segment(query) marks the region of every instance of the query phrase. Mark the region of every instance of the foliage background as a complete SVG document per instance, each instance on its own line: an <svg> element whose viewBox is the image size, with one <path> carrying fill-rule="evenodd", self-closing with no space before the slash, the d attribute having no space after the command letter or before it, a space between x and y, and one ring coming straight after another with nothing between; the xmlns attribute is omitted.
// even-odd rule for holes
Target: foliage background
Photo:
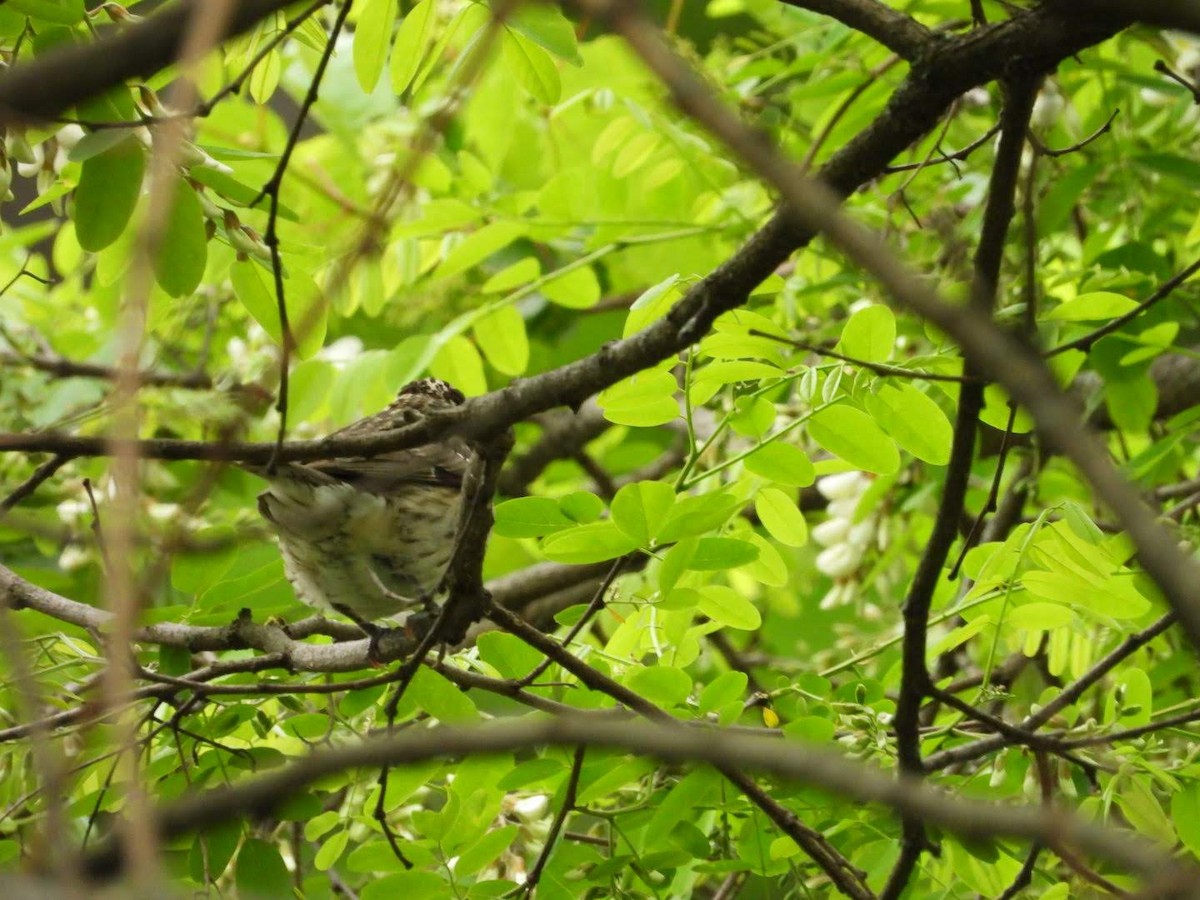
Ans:
<svg viewBox="0 0 1200 900"><path fill-rule="evenodd" d="M619 8L357 0L340 34L334 5L293 3L207 54L193 68L201 115L191 116L173 65L33 123L7 112L4 169L18 198L4 205L0 410L8 437L0 468L11 492L0 525L5 611L0 853L6 869L96 878L107 836L127 834L124 873L232 896L503 896L789 896L1088 896L1136 889L1132 866L1050 829L1043 836L933 827L812 779L735 782L738 745L714 768L591 746L531 746L488 756L439 754L438 728L571 712L607 723L614 709L763 736L799 760L823 747L881 770L920 770L954 798L1070 808L1080 818L1139 835L1188 865L1200 851L1194 659L1159 588L1134 558L1135 543L1068 458L1045 446L999 385L987 385L978 448L967 447L964 502L953 509L952 433L976 428L958 406L964 369L955 340L911 314L890 309L891 294L823 238L775 266L684 347L580 388L563 369L643 330L723 279L777 218L774 188L674 105L662 81L637 59L636 16ZM853 215L946 296L964 300L986 274L979 234L1000 181L996 123L1031 81L1037 93L1012 192L1018 213L1002 247L993 323L1044 350L1058 383L1072 388L1117 466L1164 518L1162 540L1190 553L1196 500L1193 263L1197 49L1191 39L1142 26L1122 30L1087 10L1098 37L962 85L937 123L895 160L847 185ZM550 385L498 424L516 426L482 572L500 602L558 639L590 617L566 645L575 668L522 630L483 625L466 645L416 671L397 708L400 734L427 737L425 759L390 769L385 808L397 853L377 817L377 769L331 770L257 815L238 808L207 830L159 828L149 810L342 748L383 727L390 674L371 671L355 632L298 604L255 508L258 479L198 452L168 461L78 451L61 436L133 435L231 448L276 440L281 365L287 373L286 436L311 439L385 406L401 383L429 373L471 396ZM649 11L710 91L788 158L828 173L898 114L939 51L1060 13L992 4L716 1ZM105 40L154 6L12 0L0 8L0 38L13 72L64 47ZM135 624L210 628L208 645L128 630ZM105 625L36 591L116 613ZM905 695L920 707L919 732L895 723ZM309 116L300 114L329 47L334 47ZM245 608L260 630L231 627Z"/></svg>

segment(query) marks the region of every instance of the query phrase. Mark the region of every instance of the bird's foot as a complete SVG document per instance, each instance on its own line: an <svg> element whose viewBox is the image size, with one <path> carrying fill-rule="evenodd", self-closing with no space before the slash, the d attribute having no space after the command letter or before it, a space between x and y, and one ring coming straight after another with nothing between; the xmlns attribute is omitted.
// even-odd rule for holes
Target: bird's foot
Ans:
<svg viewBox="0 0 1200 900"><path fill-rule="evenodd" d="M439 616L438 610L427 607L409 614L404 624L403 629L407 636L417 644L423 640L436 623Z"/></svg>
<svg viewBox="0 0 1200 900"><path fill-rule="evenodd" d="M348 607L340 604L335 604L334 609L354 622L358 627L368 638L367 662L374 667L383 667L386 663L380 649L380 641L398 629L391 629L377 625L361 617Z"/></svg>

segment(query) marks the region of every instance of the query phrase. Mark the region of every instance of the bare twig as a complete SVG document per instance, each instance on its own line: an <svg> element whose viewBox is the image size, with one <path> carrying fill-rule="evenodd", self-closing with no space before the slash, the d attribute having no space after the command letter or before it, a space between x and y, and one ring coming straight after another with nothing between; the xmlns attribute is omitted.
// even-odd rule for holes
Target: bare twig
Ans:
<svg viewBox="0 0 1200 900"><path fill-rule="evenodd" d="M58 470L71 461L71 457L64 455L56 455L38 466L23 483L19 485L0 502L0 519L3 519L9 510L34 493L39 486L53 476Z"/></svg>

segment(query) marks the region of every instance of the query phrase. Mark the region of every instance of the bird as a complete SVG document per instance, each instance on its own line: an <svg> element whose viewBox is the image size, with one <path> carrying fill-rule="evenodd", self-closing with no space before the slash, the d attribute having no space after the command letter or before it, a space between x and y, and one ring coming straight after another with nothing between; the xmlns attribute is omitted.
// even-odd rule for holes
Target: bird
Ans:
<svg viewBox="0 0 1200 900"><path fill-rule="evenodd" d="M283 463L273 469L246 467L268 481L268 489L257 496L258 510L277 536L286 575L300 601L321 611L334 610L352 620L375 642L386 629L374 624L384 618L405 626L414 614L426 619L436 611L435 597L454 553L464 495L476 454L463 439L451 436L423 446L402 449L367 458L338 458L308 463ZM464 394L444 381L426 377L406 384L386 409L332 433L330 437L361 437L390 431L465 402Z"/></svg>

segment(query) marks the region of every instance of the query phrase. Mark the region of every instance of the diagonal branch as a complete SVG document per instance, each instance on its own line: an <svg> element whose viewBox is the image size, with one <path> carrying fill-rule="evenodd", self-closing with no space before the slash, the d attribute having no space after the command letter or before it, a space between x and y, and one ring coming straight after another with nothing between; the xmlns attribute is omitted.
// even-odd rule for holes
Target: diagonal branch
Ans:
<svg viewBox="0 0 1200 900"><path fill-rule="evenodd" d="M1051 370L1031 347L1002 330L972 305L964 307L947 302L923 277L901 262L879 237L841 212L839 191L808 177L773 146L748 129L661 40L631 6L619 0L588 0L585 8L608 21L624 35L646 64L669 85L678 105L717 136L780 192L794 221L802 228L821 231L835 246L879 280L898 304L929 320L956 342L980 373L1004 386L1015 400L1027 409L1049 445L1070 459L1092 487L1098 499L1108 505L1132 539L1139 561L1175 610L1193 646L1200 649L1200 564L1182 552L1134 487L1122 477L1096 434L1084 426L1080 406L1060 389ZM1075 23L1078 35L1117 28L1122 22L1099 18ZM953 76L957 61L949 58L934 66ZM1032 52L1027 61L1036 62L1045 47Z"/></svg>
<svg viewBox="0 0 1200 900"><path fill-rule="evenodd" d="M875 0L782 0L788 5L826 15L874 39L904 59L912 62L927 54L937 44L938 38L933 32L910 17Z"/></svg>

